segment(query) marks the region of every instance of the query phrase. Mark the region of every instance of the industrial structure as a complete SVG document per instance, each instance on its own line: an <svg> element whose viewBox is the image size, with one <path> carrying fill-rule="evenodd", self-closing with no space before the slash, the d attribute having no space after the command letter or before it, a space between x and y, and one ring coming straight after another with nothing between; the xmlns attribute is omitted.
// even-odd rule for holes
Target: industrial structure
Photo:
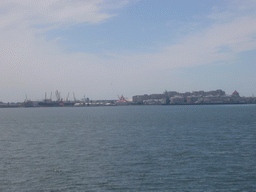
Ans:
<svg viewBox="0 0 256 192"><path fill-rule="evenodd" d="M0 108L5 108L28 107L75 107L98 106L114 106L137 105L195 105L218 104L256 104L256 99L254 96L250 97L241 97L239 93L235 90L231 95L227 95L223 90L220 89L212 91L194 91L190 92L180 93L176 91L166 91L161 94L152 94L136 95L132 97L132 100L126 99L122 94L120 98L118 95L118 100L91 100L88 98L84 98L80 100L76 99L74 92L73 93L73 100L69 100L70 93L69 92L65 99L61 97L61 93L57 90L55 92L55 100L52 99L52 91L49 98L47 97L47 93L45 93L45 98L41 101L32 101L26 97L25 101L16 103L12 102L5 103L0 102Z"/></svg>

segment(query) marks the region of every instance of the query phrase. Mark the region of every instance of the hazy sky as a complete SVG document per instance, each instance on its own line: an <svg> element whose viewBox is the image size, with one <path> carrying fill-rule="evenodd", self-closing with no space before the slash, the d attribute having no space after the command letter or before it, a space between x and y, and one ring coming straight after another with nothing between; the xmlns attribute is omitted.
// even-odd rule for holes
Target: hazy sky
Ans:
<svg viewBox="0 0 256 192"><path fill-rule="evenodd" d="M182 92L189 91L222 89L229 95L236 89L242 96L250 96L256 92L256 0L181 0L177 1L165 0L43 0L39 1L29 0L0 0L0 101L23 101L26 93L31 100L40 100L44 98L44 93L59 90L65 99L68 93L74 92L78 100L85 95L91 99L117 99L118 94L130 98L134 95L143 94L161 93L166 90Z"/></svg>

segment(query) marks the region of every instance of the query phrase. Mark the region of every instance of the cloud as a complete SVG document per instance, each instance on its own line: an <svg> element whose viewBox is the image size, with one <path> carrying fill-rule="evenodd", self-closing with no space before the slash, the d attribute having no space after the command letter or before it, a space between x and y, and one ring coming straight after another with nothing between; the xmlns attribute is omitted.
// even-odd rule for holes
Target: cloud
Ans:
<svg viewBox="0 0 256 192"><path fill-rule="evenodd" d="M218 63L232 62L237 58L239 53L256 49L256 16L254 12L244 12L245 9L250 10L256 7L253 0L252 4L237 2L240 8L230 8L226 11L220 12L214 12L205 18L211 20L211 24L207 28L201 29L191 35L186 35L174 44L164 47L156 47L154 53L128 53L123 51L111 53L106 50L104 54L95 54L79 52L75 53L67 53L63 48L59 46L57 39L50 41L45 39L44 36L37 36L40 29L33 27L36 25L47 25L48 30L52 27L69 26L74 24L86 22L90 24L97 24L117 15L108 12L108 10L120 8L127 5L128 1L118 1L89 0L85 1L51 0L40 1L18 0L2 0L0 3L1 10L0 21L0 62L0 88L24 91L26 93L33 92L35 98L39 98L44 91L57 89L70 91L79 90L85 87L90 92L96 89L106 93L112 91L115 95L117 90L123 93L128 86L133 87L140 82L148 82L152 75L156 78L161 78L161 72L172 69L192 67L202 65ZM115 87L109 85L115 81ZM95 95L100 91L94 91ZM226 51L222 50L224 46ZM34 92L38 92L37 96Z"/></svg>
<svg viewBox="0 0 256 192"><path fill-rule="evenodd" d="M192 67L202 65L218 63L224 63L231 62L237 59L239 53L256 49L256 20L254 15L243 17L236 17L231 21L223 23L214 23L210 26L192 35L188 35L180 40L175 44L161 48L155 53L147 53L131 54L117 55L117 60L128 63L136 63L137 67L140 66L145 69L155 71L177 68ZM223 51L223 47L225 47L225 51Z"/></svg>
<svg viewBox="0 0 256 192"><path fill-rule="evenodd" d="M83 0L85 1L77 0L46 0L42 1L22 0L3 0L0 2L0 6L4 11L1 17L1 21L2 27L7 25L7 24L11 25L16 24L21 22L26 23L30 25L51 25L49 24L62 25L75 24L85 22L93 24L94 23L99 23L116 15L117 14L112 14L106 12L112 8L112 9L118 5L120 7L127 3L127 1L121 0L111 7L110 3L108 3L108 10L103 6L106 4L104 0Z"/></svg>
<svg viewBox="0 0 256 192"><path fill-rule="evenodd" d="M42 92L42 90L48 90L52 88L67 85L71 82L75 84L81 84L73 82L80 82L83 80L89 82L89 78L100 73L100 69L96 66L90 67L92 64L97 62L95 55L83 54L83 59L79 54L65 55L63 48L60 47L55 39L51 41L46 40L43 35L38 36L38 34L50 29L63 26L67 27L74 24L85 22L89 24L97 24L116 15L107 12L111 9L116 9L109 4L108 9L103 6L104 0L87 0L83 1L73 0L46 0L42 1L22 0L2 0L0 3L0 30L0 68L0 86L9 95L7 96L11 101L14 94L9 94L12 90L30 92L29 90L35 90L32 92ZM119 3L119 8L125 5L125 1L120 0ZM81 72L87 69L83 75L87 75L85 79L81 78ZM35 26L45 25L43 28L36 28ZM87 66L88 60L90 62ZM70 88L71 86L66 86Z"/></svg>
<svg viewBox="0 0 256 192"><path fill-rule="evenodd" d="M142 62L144 68L155 70L162 70L176 68L192 67L202 65L218 63L232 63L237 59L240 53L256 49L256 16L255 12L248 12L248 10L255 10L256 6L256 1L251 0L251 1L244 4L242 1L237 1L236 4L232 4L224 11L217 11L205 17L211 20L210 25L203 29L200 29L194 34L185 36L172 45L160 48L159 48L157 53L148 53L129 55L125 59L133 58L140 66ZM241 11L241 5L247 12ZM223 47L225 47L225 51L223 51ZM123 58L124 56L118 58Z"/></svg>

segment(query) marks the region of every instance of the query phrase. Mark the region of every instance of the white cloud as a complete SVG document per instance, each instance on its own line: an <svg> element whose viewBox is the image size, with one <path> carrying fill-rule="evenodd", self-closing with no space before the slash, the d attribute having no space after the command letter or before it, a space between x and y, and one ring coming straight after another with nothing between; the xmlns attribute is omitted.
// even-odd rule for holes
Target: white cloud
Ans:
<svg viewBox="0 0 256 192"><path fill-rule="evenodd" d="M218 24L214 24L206 29L205 29L199 33L188 36L182 39L177 43L173 45L162 48L158 53L150 53L127 55L128 56L123 55L118 57L119 60L123 60L122 63L126 60L130 62L131 58L136 64L141 65L145 68L154 70L189 67L220 62L225 62L234 60L237 58L238 54L242 52L256 49L256 17L252 16L245 17L238 17L233 20L229 22ZM221 47L226 47L230 51L223 52Z"/></svg>
<svg viewBox="0 0 256 192"><path fill-rule="evenodd" d="M118 6L113 1L106 6L107 1L99 0L75 1L61 0L30 1L28 0L4 0L0 2L0 7L5 10L0 16L1 29L0 34L0 64L1 68L0 73L0 88L11 89L24 90L24 93L31 93L35 94L34 98L40 98L44 91L58 89L72 91L86 88L90 92L96 89L107 92L113 90L115 95L117 90L124 94L125 89L122 85L127 84L125 87L136 85L137 82L147 82L151 75L155 72L171 69L197 66L211 63L231 61L237 58L237 54L247 50L256 50L256 15L251 12L247 14L243 12L240 16L238 10L228 10L228 12L220 12L210 16L216 23L205 29L195 34L185 37L175 44L166 47L158 48L158 53L105 53L110 56L107 60L104 56L95 54L83 53L76 53L68 54L58 45L57 41L47 41L42 37L38 38L36 29L30 26L33 25L51 24L58 25L67 25L84 22L87 22L92 24L101 22L115 15L107 13L106 7L110 9L120 7L127 4L128 1L119 1ZM228 47L228 52L221 52L221 47ZM218 22L218 20L222 20L225 16L225 22ZM115 86L108 86L115 81ZM248 5L244 5L244 9L249 7ZM243 4L239 0L239 6ZM160 72L157 76L161 77ZM95 90L95 94L99 93Z"/></svg>
<svg viewBox="0 0 256 192"><path fill-rule="evenodd" d="M22 0L4 0L0 2L0 7L5 11L1 16L1 24L11 24L23 22L29 22L28 25L44 25L55 24L60 25L75 24L84 22L93 23L98 23L103 21L114 16L114 14L107 13L103 3L106 1L102 0L87 0L83 1L73 0L46 0L42 1ZM118 4L120 6L126 2L121 0Z"/></svg>

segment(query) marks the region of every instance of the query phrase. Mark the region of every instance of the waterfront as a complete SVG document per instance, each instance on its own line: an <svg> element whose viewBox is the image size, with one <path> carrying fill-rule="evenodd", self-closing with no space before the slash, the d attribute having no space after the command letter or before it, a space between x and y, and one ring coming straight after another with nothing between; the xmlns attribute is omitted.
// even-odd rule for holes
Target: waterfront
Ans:
<svg viewBox="0 0 256 192"><path fill-rule="evenodd" d="M132 97L132 99L127 99L122 94L120 98L118 95L119 100L91 100L88 98L84 98L80 100L76 100L75 95L73 101L66 99L61 98L60 93L57 89L56 92L56 96L57 100L53 100L51 95L49 100L47 97L47 93L45 93L45 99L42 101L32 101L26 98L24 102L19 102L17 103L11 102L6 103L0 102L0 108L36 107L76 107L99 106L109 106L132 105L217 105L232 104L230 105L239 104L256 104L256 99L254 96L250 97L241 97L237 91L233 91L232 95L227 95L224 90L219 89L214 91L197 91L181 93L174 91L166 91L162 94L138 95Z"/></svg>
<svg viewBox="0 0 256 192"><path fill-rule="evenodd" d="M0 109L0 144L1 149L0 158L1 163L0 176L0 189L4 191L34 191L38 190L83 191L219 191L253 191L256 187L256 150L256 105L202 105L198 106L145 106L70 108L16 108Z"/></svg>

